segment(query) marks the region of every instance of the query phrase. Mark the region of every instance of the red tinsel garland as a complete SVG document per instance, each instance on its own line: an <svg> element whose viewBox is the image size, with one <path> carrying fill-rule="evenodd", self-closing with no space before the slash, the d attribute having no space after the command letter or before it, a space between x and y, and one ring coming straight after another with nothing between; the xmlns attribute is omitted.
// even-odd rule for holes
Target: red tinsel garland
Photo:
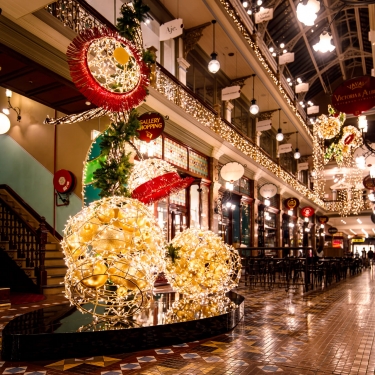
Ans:
<svg viewBox="0 0 375 375"><path fill-rule="evenodd" d="M167 197L172 194L174 194L181 190L186 188L192 184L195 179L191 177L187 177L183 179L175 172L170 172L154 178L142 184L132 191L132 199L137 199L145 204L149 204L160 200Z"/></svg>
<svg viewBox="0 0 375 375"><path fill-rule="evenodd" d="M104 27L100 28L84 29L71 43L68 48L67 53L68 62L72 79L78 89L89 101L98 106L114 112L124 112L136 107L144 100L147 94L147 87L149 84L149 68L143 61L136 47L116 32ZM114 39L127 46L140 68L140 78L135 88L128 92L124 93L118 93L112 92L106 89L99 84L92 75L87 63L87 53L90 46L95 40L108 37Z"/></svg>

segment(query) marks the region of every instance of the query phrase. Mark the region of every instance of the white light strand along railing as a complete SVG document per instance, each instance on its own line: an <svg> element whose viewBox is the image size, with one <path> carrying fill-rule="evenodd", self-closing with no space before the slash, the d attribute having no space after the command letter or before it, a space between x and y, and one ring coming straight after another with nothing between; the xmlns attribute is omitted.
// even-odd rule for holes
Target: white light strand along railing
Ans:
<svg viewBox="0 0 375 375"><path fill-rule="evenodd" d="M202 104L198 102L196 98L191 95L183 88L162 72L160 68L156 69L157 74L155 88L158 92L162 94L169 100L184 110L188 114L195 118L198 122L205 126L217 134L223 139L254 161L262 166L286 183L292 187L301 194L315 203L323 207L324 203L316 194L301 183L292 175L285 171L268 156L257 146L252 143L221 119L216 117L216 115Z"/></svg>

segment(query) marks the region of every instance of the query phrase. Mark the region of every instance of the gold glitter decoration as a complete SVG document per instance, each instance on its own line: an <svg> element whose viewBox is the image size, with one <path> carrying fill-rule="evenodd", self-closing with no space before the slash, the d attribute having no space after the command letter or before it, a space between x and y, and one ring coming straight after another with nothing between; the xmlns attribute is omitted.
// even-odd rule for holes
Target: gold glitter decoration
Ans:
<svg viewBox="0 0 375 375"><path fill-rule="evenodd" d="M73 217L69 219L65 228L62 246L68 270L65 279L65 296L82 312L87 312L97 317L111 321L125 319L147 305L158 271L162 271L164 267L164 242L162 232L153 215L147 207L139 201L122 197L103 198L92 203Z"/></svg>
<svg viewBox="0 0 375 375"><path fill-rule="evenodd" d="M338 135L340 131L342 125L339 118L330 116L328 118L327 116L323 114L323 115L319 116L317 120L318 133L321 138L327 139L331 139Z"/></svg>
<svg viewBox="0 0 375 375"><path fill-rule="evenodd" d="M191 299L181 299L173 303L171 308L166 313L164 324L169 324L207 318L220 315L228 312L236 308L236 304L223 294L213 296L209 296L203 300Z"/></svg>
<svg viewBox="0 0 375 375"><path fill-rule="evenodd" d="M113 38L107 37L103 37L92 42L87 52L87 63L92 75L99 84L104 88L109 91L117 93L127 93L133 90L137 85L140 79L140 69L138 64L128 48L123 44Z"/></svg>
<svg viewBox="0 0 375 375"><path fill-rule="evenodd" d="M178 249L177 258L173 259L167 258L165 274L173 289L186 296L195 297L199 296L202 297L217 293L224 293L237 286L240 277L241 261L238 251L224 243L219 236L210 231L204 231L190 228L178 234L171 242L174 248Z"/></svg>

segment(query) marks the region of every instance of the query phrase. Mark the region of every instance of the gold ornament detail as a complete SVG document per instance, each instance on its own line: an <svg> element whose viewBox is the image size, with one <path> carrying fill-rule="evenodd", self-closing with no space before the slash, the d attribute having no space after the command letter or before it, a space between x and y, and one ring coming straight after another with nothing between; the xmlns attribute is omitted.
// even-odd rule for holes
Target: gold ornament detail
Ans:
<svg viewBox="0 0 375 375"><path fill-rule="evenodd" d="M240 277L241 261L238 251L224 243L219 236L210 231L205 231L190 228L180 233L171 241L171 245L178 250L176 257L167 258L165 275L174 289L185 296L198 297L196 296L205 297L211 294L220 293L224 293L237 286Z"/></svg>
<svg viewBox="0 0 375 375"><path fill-rule="evenodd" d="M323 114L323 115L319 116L317 120L317 125L318 129L317 130L320 137L326 139L331 139L338 135L340 131L342 125L339 118L330 116L328 118L327 116Z"/></svg>
<svg viewBox="0 0 375 375"><path fill-rule="evenodd" d="M139 201L123 197L113 197L102 199L91 204L69 220L65 228L62 245L68 270L65 279L65 295L82 312L87 312L104 320L117 321L125 319L141 309L147 307L149 299L158 271L162 271L164 267L164 243L163 234L153 215L147 207Z"/></svg>

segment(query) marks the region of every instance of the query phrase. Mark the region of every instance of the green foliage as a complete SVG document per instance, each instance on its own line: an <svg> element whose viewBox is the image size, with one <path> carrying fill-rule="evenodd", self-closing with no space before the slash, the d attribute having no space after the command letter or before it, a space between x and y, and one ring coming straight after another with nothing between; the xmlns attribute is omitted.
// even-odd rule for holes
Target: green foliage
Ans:
<svg viewBox="0 0 375 375"><path fill-rule="evenodd" d="M156 62L155 55L151 52L148 50L143 50L143 55L142 57L144 62L149 65L150 64L154 64Z"/></svg>
<svg viewBox="0 0 375 375"><path fill-rule="evenodd" d="M175 263L175 260L180 258L178 254L178 253L181 248L182 247L176 246L175 248L172 244L168 244L166 247L167 251L167 257L171 258L172 263Z"/></svg>
<svg viewBox="0 0 375 375"><path fill-rule="evenodd" d="M151 9L146 5L142 5L142 0L133 0L133 7L125 5L121 6L121 17L118 18L116 27L120 35L130 41L134 41L137 33L137 29L140 27L140 23L145 21L147 12Z"/></svg>
<svg viewBox="0 0 375 375"><path fill-rule="evenodd" d="M337 162L339 163L343 161L343 155L342 144L340 143L331 143L331 145L327 148L326 149L326 153L325 151L324 158L325 164L329 162L333 156Z"/></svg>
<svg viewBox="0 0 375 375"><path fill-rule="evenodd" d="M137 134L140 124L137 111L133 109L130 113L128 122L120 121L116 123L112 123L105 133L103 134L101 144L100 142L101 154L107 158L100 161L100 167L94 173L94 177L95 181L94 186L102 191L98 194L102 197L106 197L114 195L130 196L126 186L133 165L130 161L130 157L131 153L124 153L125 143L130 141Z"/></svg>

